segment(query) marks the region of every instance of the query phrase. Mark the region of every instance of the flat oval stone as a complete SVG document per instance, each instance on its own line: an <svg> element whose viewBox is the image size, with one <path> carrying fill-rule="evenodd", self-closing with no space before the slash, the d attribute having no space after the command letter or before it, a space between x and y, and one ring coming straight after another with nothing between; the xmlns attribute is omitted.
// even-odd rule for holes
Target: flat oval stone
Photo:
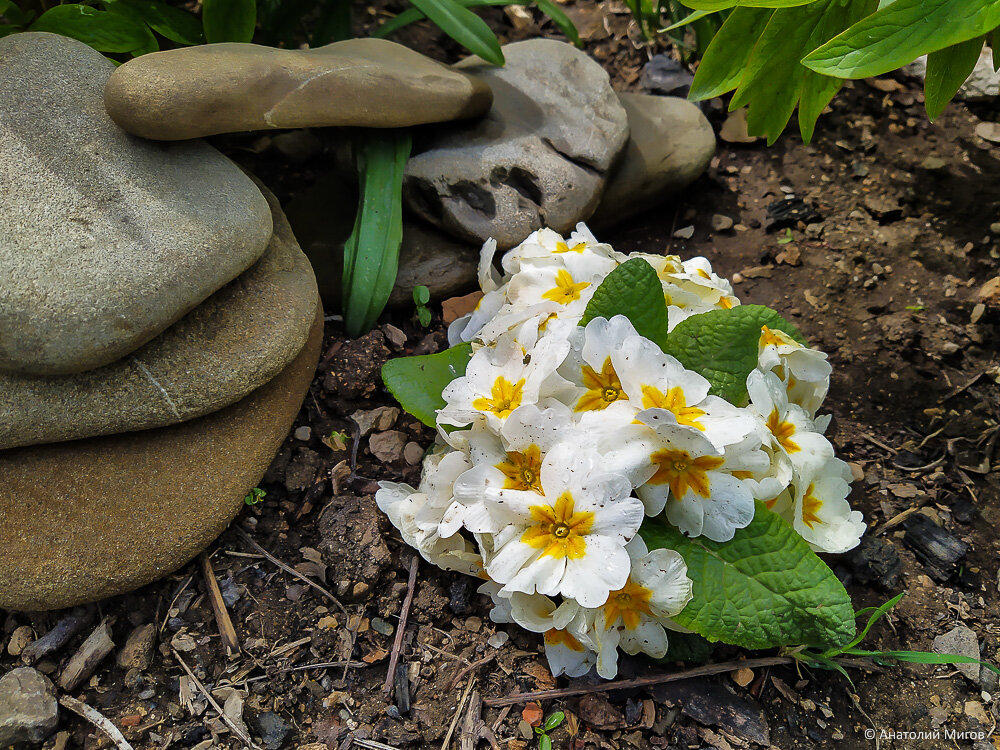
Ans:
<svg viewBox="0 0 1000 750"><path fill-rule="evenodd" d="M41 376L0 372L0 449L98 436L166 426L208 414L236 402L277 376L301 351L310 333L319 299L311 264L299 247L275 197L267 192L275 229L266 253L255 265L142 348L109 365L75 375Z"/></svg>
<svg viewBox="0 0 1000 750"><path fill-rule="evenodd" d="M109 114L121 127L136 135L159 140L180 140L215 134L270 129L332 126L401 127L477 116L490 107L491 92L483 82L390 41L368 38L342 41L314 49L288 50L241 43L210 44L143 55L120 66L108 81L104 96Z"/></svg>
<svg viewBox="0 0 1000 750"><path fill-rule="evenodd" d="M58 609L117 595L138 588L179 568L215 539L239 512L246 494L259 482L288 433L314 375L323 335L322 312L318 310L308 343L279 376L238 403L199 419L160 429L0 452L0 608L22 611Z"/></svg>
<svg viewBox="0 0 1000 750"><path fill-rule="evenodd" d="M103 88L115 65L85 44L53 33L18 33L0 40L0 370L48 375L81 372L114 362L148 342L260 258L272 234L271 213L261 192L236 165L206 143L155 144L127 134L111 121L104 109Z"/></svg>
<svg viewBox="0 0 1000 750"><path fill-rule="evenodd" d="M591 216L599 201L605 180L629 137L627 116L600 65L570 44L548 39L533 39L503 46L507 64L497 69L474 57L464 60L455 67L474 74L488 83L494 94L493 106L482 120L439 128L426 145L427 149L411 158L405 169L404 196L407 206L421 217L460 238L480 245L493 236L501 249L512 247L543 226L564 233Z"/></svg>
<svg viewBox="0 0 1000 750"><path fill-rule="evenodd" d="M644 211L659 206L678 194L704 172L715 152L716 140L711 125L696 105L682 98L620 92L619 97L628 115L630 135L623 157L610 176L599 204L590 221L592 227L598 228L611 226Z"/></svg>

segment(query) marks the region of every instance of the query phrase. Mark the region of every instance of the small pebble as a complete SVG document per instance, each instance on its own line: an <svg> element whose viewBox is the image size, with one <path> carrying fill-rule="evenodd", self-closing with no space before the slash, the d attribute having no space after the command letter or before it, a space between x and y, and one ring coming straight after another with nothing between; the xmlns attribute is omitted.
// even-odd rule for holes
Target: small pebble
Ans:
<svg viewBox="0 0 1000 750"><path fill-rule="evenodd" d="M677 230L674 232L673 237L680 239L692 239L695 229L694 225L690 225Z"/></svg>
<svg viewBox="0 0 1000 750"><path fill-rule="evenodd" d="M312 428L307 425L306 426L302 426L296 429L294 433L294 437L298 440L305 442L309 441L311 437L312 432Z"/></svg>
<svg viewBox="0 0 1000 750"><path fill-rule="evenodd" d="M371 620L371 625L372 629L381 634L386 636L391 635L394 631L393 625L381 618L376 617Z"/></svg>
<svg viewBox="0 0 1000 750"><path fill-rule="evenodd" d="M422 461L424 454L424 450L418 443L410 441L404 446L403 456L406 463L412 466L418 465Z"/></svg>
<svg viewBox="0 0 1000 750"><path fill-rule="evenodd" d="M407 343L407 336L402 330L395 326L390 324L385 324L383 327L383 332L391 346L397 350L400 350Z"/></svg>
<svg viewBox="0 0 1000 750"><path fill-rule="evenodd" d="M491 647L498 649L507 643L509 639L508 632L500 631L490 637L487 642Z"/></svg>
<svg viewBox="0 0 1000 750"><path fill-rule="evenodd" d="M34 639L34 633L30 625L24 625L14 629L7 647L7 653L12 656L20 656L23 651Z"/></svg>
<svg viewBox="0 0 1000 750"><path fill-rule="evenodd" d="M734 225L733 219L727 216L720 214L714 214L711 219L711 225L714 231L719 232L729 231Z"/></svg>

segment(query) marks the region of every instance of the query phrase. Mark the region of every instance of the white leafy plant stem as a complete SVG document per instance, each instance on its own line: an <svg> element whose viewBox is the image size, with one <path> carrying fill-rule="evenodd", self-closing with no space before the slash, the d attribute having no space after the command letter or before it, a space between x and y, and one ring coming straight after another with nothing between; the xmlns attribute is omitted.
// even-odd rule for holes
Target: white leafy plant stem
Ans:
<svg viewBox="0 0 1000 750"><path fill-rule="evenodd" d="M858 544L865 524L846 502L850 473L823 434L829 419L815 416L828 390L830 370L825 354L801 345L782 332L763 327L758 342L758 365L747 380L750 404L742 408L709 394L709 382L636 332L627 317L597 318L580 327L588 303L605 277L626 260L638 257L649 263L661 281L670 329L693 315L740 305L729 282L714 273L707 259L619 253L598 242L582 223L567 239L548 229L537 231L501 258L502 273L493 266L496 242L484 245L478 275L484 294L476 310L449 326L449 343L472 342L475 350L464 374L444 388L438 443L426 458L419 488L383 481L375 499L408 543L434 565L482 578L481 592L493 599L492 619L542 634L552 674L616 676L618 652L665 656L669 630L683 630L671 621L691 599L693 585L681 554L669 549L648 550L637 533L645 518L662 516L687 535L725 543L753 520L756 498L778 513L817 551L842 552Z"/></svg>

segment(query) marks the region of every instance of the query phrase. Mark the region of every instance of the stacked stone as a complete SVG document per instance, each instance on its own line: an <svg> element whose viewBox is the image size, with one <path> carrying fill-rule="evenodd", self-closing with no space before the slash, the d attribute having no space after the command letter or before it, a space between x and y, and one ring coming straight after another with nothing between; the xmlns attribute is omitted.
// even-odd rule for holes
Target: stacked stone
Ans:
<svg viewBox="0 0 1000 750"><path fill-rule="evenodd" d="M83 43L46 33L22 33L0 39L0 551L0 609L37 610L65 607L135 589L184 565L226 527L264 473L293 422L316 369L324 322L314 274L275 198L224 156L195 136L236 130L335 125L403 126L482 113L490 104L489 90L481 83L389 42L363 39L309 52L272 50L251 45L218 45L146 55L118 68Z"/></svg>

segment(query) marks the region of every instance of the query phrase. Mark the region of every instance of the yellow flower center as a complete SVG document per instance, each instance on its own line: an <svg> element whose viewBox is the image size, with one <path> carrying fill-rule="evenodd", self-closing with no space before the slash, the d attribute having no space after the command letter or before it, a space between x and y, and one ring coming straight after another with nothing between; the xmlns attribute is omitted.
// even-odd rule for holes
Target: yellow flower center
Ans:
<svg viewBox="0 0 1000 750"><path fill-rule="evenodd" d="M711 276L703 269L699 268L698 270L697 268L697 275L704 279L709 280L711 279Z"/></svg>
<svg viewBox="0 0 1000 750"><path fill-rule="evenodd" d="M472 407L480 411L491 412L501 418L505 418L521 404L525 382L523 377L513 384L503 376L498 376L494 382L491 391L491 398L480 397L472 401Z"/></svg>
<svg viewBox="0 0 1000 750"><path fill-rule="evenodd" d="M546 645L562 645L573 651L582 652L585 650L584 646L566 630L558 630L553 628L545 632L544 639Z"/></svg>
<svg viewBox="0 0 1000 750"><path fill-rule="evenodd" d="M609 357L603 363L601 373L596 372L590 365L583 365L581 369L581 378L584 385L588 390L579 400L574 411L602 410L624 396L620 380Z"/></svg>
<svg viewBox="0 0 1000 750"><path fill-rule="evenodd" d="M732 309L734 305L732 301L726 297L722 297L719 301L719 307L723 309Z"/></svg>
<svg viewBox="0 0 1000 750"><path fill-rule="evenodd" d="M522 452L507 452L507 460L495 465L506 477L504 484L504 489L512 489L542 493L539 477L541 466L541 452L539 446L531 444Z"/></svg>
<svg viewBox="0 0 1000 750"><path fill-rule="evenodd" d="M575 283L570 273L564 269L560 269L556 274L554 287L542 294L542 298L562 304L568 304L580 298L581 291L589 286L588 282Z"/></svg>
<svg viewBox="0 0 1000 750"><path fill-rule="evenodd" d="M814 496L815 486L812 482L803 497L802 502L802 520L810 529L814 528L814 524L822 522L818 515L819 510L823 507L823 501Z"/></svg>
<svg viewBox="0 0 1000 750"><path fill-rule="evenodd" d="M706 473L720 467L724 462L724 457L708 456L692 458L688 452L681 450L663 449L652 454L651 459L658 468L649 482L653 484L668 484L673 497L679 501L686 495L689 489L704 498L710 497L710 481Z"/></svg>
<svg viewBox="0 0 1000 750"><path fill-rule="evenodd" d="M682 389L677 386L670 388L665 395L657 388L650 386L642 386L643 402L643 408L661 408L671 411L676 417L678 424L690 426L702 431L706 428L697 420L706 414L703 410L686 404L686 397Z"/></svg>
<svg viewBox="0 0 1000 750"><path fill-rule="evenodd" d="M594 513L589 511L574 512L575 502L570 492L563 492L552 506L540 504L530 507L530 513L536 525L530 527L522 534L521 542L534 548L543 550L543 556L548 555L558 558L581 559L586 553L586 535L590 532L594 519Z"/></svg>
<svg viewBox="0 0 1000 750"><path fill-rule="evenodd" d="M634 583L630 577L624 587L616 591L610 593L608 600L603 606L605 629L611 629L620 617L626 629L633 630L639 626L642 614L651 615L650 602L653 591Z"/></svg>
<svg viewBox="0 0 1000 750"><path fill-rule="evenodd" d="M561 241L556 244L555 254L563 254L569 252L582 253L586 248L586 243L582 242L576 244L571 247L565 241Z"/></svg>
<svg viewBox="0 0 1000 750"><path fill-rule="evenodd" d="M789 454L800 451L800 446L791 439L796 430L795 426L790 422L781 419L777 409L773 409L767 420L767 427L778 442Z"/></svg>
<svg viewBox="0 0 1000 750"><path fill-rule="evenodd" d="M761 331L760 346L767 346L772 345L776 346L787 345L798 346L797 342L779 330L773 330L766 326L762 326Z"/></svg>

